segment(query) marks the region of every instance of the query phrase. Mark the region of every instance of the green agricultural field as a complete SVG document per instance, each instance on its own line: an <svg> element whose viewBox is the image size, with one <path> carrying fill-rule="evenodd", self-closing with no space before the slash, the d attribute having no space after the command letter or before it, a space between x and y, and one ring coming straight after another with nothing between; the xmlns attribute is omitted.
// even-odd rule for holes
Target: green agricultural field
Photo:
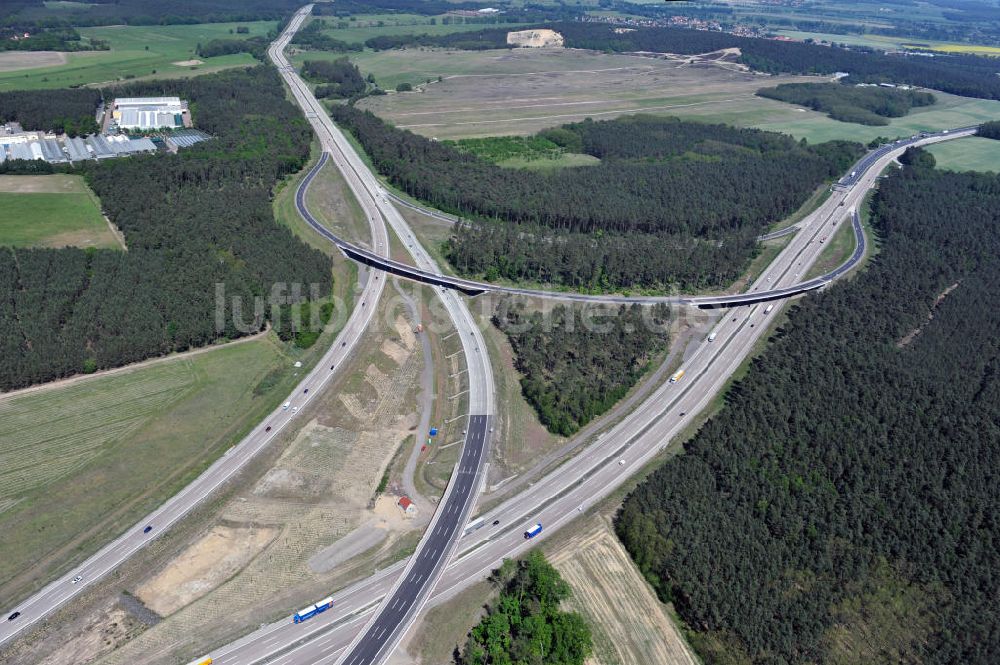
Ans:
<svg viewBox="0 0 1000 665"><path fill-rule="evenodd" d="M1000 119L1000 101L975 99L963 97L932 91L938 102L931 106L914 109L906 117L890 119L890 124L883 126L863 126L834 120L823 114L781 102L775 102L778 106L753 103L751 112L742 116L736 114L730 120L736 124L746 124L769 130L788 133L798 138L806 138L813 143L836 139L847 139L866 143L879 136L891 138L910 136L922 131L947 129L992 120Z"/></svg>
<svg viewBox="0 0 1000 665"><path fill-rule="evenodd" d="M0 597L13 600L24 596L107 542L189 482L279 404L329 344L330 331L312 349L303 352L276 342L273 334L204 351L0 397L0 533ZM304 363L301 369L292 367L296 358Z"/></svg>
<svg viewBox="0 0 1000 665"><path fill-rule="evenodd" d="M938 144L932 146L927 149L935 156L938 168L959 171L967 170L1000 172L1000 141L979 137L970 137Z"/></svg>
<svg viewBox="0 0 1000 665"><path fill-rule="evenodd" d="M244 53L201 59L195 53L198 44L217 38L241 38L265 35L277 25L272 22L250 22L186 25L148 26L105 26L78 29L82 36L89 39L108 40L112 50L86 52L66 53L66 64L0 72L0 90L54 88L113 82L128 78L174 78L208 73L235 66L250 65L256 62L249 54ZM249 27L249 35L235 35L236 26Z"/></svg>
<svg viewBox="0 0 1000 665"><path fill-rule="evenodd" d="M96 195L87 188L81 176L61 175L39 176L0 176L0 210L5 211L0 220L0 245L20 247L60 247L67 246L90 247L120 247L118 241L101 214Z"/></svg>
<svg viewBox="0 0 1000 665"><path fill-rule="evenodd" d="M590 155L575 153L563 153L554 158L525 159L521 157L515 157L499 162L500 166L511 168L522 168L535 171L543 171L560 168L596 165L600 163L600 159Z"/></svg>

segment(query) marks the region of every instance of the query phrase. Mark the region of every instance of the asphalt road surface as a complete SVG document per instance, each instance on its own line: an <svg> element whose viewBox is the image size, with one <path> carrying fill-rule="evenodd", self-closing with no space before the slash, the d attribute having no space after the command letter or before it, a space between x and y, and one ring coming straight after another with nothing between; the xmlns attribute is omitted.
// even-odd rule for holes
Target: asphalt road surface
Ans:
<svg viewBox="0 0 1000 665"><path fill-rule="evenodd" d="M218 651L218 663L252 663L289 649L310 635L319 637L296 647L292 662L334 662L357 634L365 635L376 624L383 628L375 654L384 659L414 619L427 596L438 602L481 578L504 557L517 555L619 486L639 466L658 452L712 397L749 352L775 313L762 304L734 308L717 327L715 342L707 343L686 363L686 378L675 384L665 384L626 419L556 471L485 515L486 523L499 518L500 526L477 529L440 551L409 608L391 607L397 589L406 584L429 543L438 543L434 531L444 511L438 510L414 557L338 593L335 608L304 624L282 622L268 626ZM0 622L0 645L45 617L111 571L184 516L264 448L328 382L368 326L386 281L376 273L366 284L357 306L331 349L292 392L290 409L278 409L187 487L92 556L26 600L6 609L4 616L20 611L17 620ZM975 128L962 128L902 141L869 153L840 184L844 187L798 226L800 231L753 285L758 297L793 288L824 247L817 241L846 216L844 206L856 209L880 171L909 145L932 143L971 134ZM309 7L300 11L270 52L323 143L356 195L372 226L373 255L388 254L388 238L380 214L406 243L420 269L439 274L378 183L319 106L280 53L301 24ZM437 289L460 332L469 365L470 413L487 417L493 412L493 381L481 336L462 300L450 290ZM466 493L459 491L458 523L466 523L483 478L489 447L488 428L481 444L467 445L462 457L478 446L476 481ZM546 530L530 543L522 540L521 532L538 520ZM660 299L579 296L567 299L654 302ZM446 506L462 474L454 474L441 506ZM516 290L529 295L570 296L527 290ZM462 553L445 566L457 543ZM849 262L836 271L840 275L855 264ZM374 616L363 627L365 612ZM77 575L83 576L78 584L70 584Z"/></svg>
<svg viewBox="0 0 1000 665"><path fill-rule="evenodd" d="M288 408L279 407L270 414L237 445L232 448L201 474L197 479L96 553L38 592L13 606L5 607L4 618L16 611L21 613L14 621L0 621L0 646L64 605L87 588L101 579L186 515L203 500L240 470L258 453L279 435L307 404L317 396L335 374L345 359L349 358L372 318L384 288L385 280L381 273L375 272L367 282L350 317L330 348L287 398ZM384 225L372 222L373 244L382 251L388 251L388 236ZM377 210L374 205L370 205L373 220ZM79 575L83 577L77 584L70 581Z"/></svg>
<svg viewBox="0 0 1000 665"><path fill-rule="evenodd" d="M348 651L347 657L355 665L380 663L388 656L419 613L458 543L461 532L457 525L467 521L486 480L494 394L492 370L482 335L464 301L452 289L438 288L437 293L454 324L462 345L467 368L469 418L459 464L453 473L428 528L399 578ZM386 261L381 254L336 238L310 215L304 204L305 192L315 174L329 159L337 167L373 225L385 228L380 220L385 220L405 245L418 268L425 273L439 273L440 269L416 239L406 222L389 200L387 193L285 57L283 51L312 9L309 4L298 11L267 52L319 136L325 152L320 162L302 183L296 197L299 213L319 232L342 248L362 253L371 260ZM317 597L325 596L326 592L317 591Z"/></svg>
<svg viewBox="0 0 1000 665"><path fill-rule="evenodd" d="M414 266L382 256L327 232L327 236L349 257L363 264L416 281L457 290L472 297L488 291L569 301L623 304L632 303L663 303L709 307L748 305L760 302L785 298L820 288L829 281L829 275L805 282L794 282L779 289L769 285L755 291L725 296L640 296L595 295L514 287L470 280L444 274L438 269L430 269L425 265ZM931 143L968 136L974 133L977 125L934 133L926 133L885 145L865 155L838 184L839 188L852 187L868 175L872 166L882 163L886 156L900 154L906 147ZM766 235L760 239L772 239L798 231L804 227L801 223ZM380 188L381 200L388 204L390 199L397 201L401 199ZM840 275L855 266L850 260L838 269ZM410 234L409 239L411 248L420 244ZM408 207L420 209L411 204L405 203Z"/></svg>
<svg viewBox="0 0 1000 665"><path fill-rule="evenodd" d="M459 542L458 553L448 564L430 595L429 605L439 603L489 574L505 557L518 556L607 496L652 458L708 404L751 351L780 310L762 303L731 308L714 329L714 342L704 341L684 364L685 376L679 382L663 384L617 425L601 435L597 441L519 493L481 515L480 527L467 530ZM404 566L402 562L334 593L335 607L304 624L294 625L287 622L274 623L212 653L215 663L248 665L265 661L278 664L348 662L342 659L356 640L363 623L374 626L369 618L375 604L405 602L389 590L396 589ZM799 283L827 245L819 240L830 235L849 218L858 237L864 239L856 209L882 169L904 149L902 145L875 158L853 185L841 189L799 224L800 231L751 286L750 293L785 289ZM861 241L850 261L829 275L830 280L843 274L863 258L866 246ZM544 525L542 534L527 542L522 533L537 521ZM923 142L942 140L927 136Z"/></svg>

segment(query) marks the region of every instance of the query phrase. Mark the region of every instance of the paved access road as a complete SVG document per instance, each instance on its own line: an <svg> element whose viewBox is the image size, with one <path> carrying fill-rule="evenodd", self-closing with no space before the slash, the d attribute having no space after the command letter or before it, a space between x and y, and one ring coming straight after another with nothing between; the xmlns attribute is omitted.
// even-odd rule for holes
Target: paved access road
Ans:
<svg viewBox="0 0 1000 665"><path fill-rule="evenodd" d="M485 482L494 398L492 369L481 332L465 302L451 289L439 288L437 292L454 324L463 348L467 368L469 420L459 464L451 477L437 509L414 554L409 559L402 574L348 652L348 656L354 663L380 663L387 657L420 611L456 546L461 532L457 525L466 523ZM324 152L321 162L302 183L296 197L298 211L315 229L343 249L347 246L377 260L386 260L382 254L338 239L316 222L304 205L304 194L315 173L329 160L337 167L373 225L384 228L383 219L391 226L421 271L438 274L441 270L416 239L405 221L389 200L384 189L285 57L284 50L311 11L312 5L307 5L296 13L282 33L267 52L320 137ZM317 589L317 597L328 595Z"/></svg>
<svg viewBox="0 0 1000 665"><path fill-rule="evenodd" d="M466 279L444 274L438 269L432 270L420 265L415 266L376 254L364 248L328 233L329 238L349 257L363 264L416 281L457 290L472 297L486 292L495 292L568 301L622 304L631 303L663 303L709 307L747 305L769 300L781 299L820 288L829 281L830 276L823 276L809 282L791 283L780 289L773 288L769 285L755 293L744 293L727 296L640 296L594 295L565 291L552 291L514 287ZM973 135L978 125L934 133L926 133L885 145L865 155L837 185L841 188L854 186L877 164L887 155L897 155L910 145L920 145ZM793 226L762 236L763 241L797 232L804 226L801 222ZM383 199L387 204L390 198L398 203L403 200L382 190ZM402 203L408 207L419 210L423 209L407 202ZM848 261L841 272L848 270L854 265Z"/></svg>
<svg viewBox="0 0 1000 665"><path fill-rule="evenodd" d="M709 403L757 343L779 310L762 303L732 308L713 330L716 336L712 342L705 340L684 364L686 374L679 382L663 384L617 426L602 434L596 442L518 494L479 516L482 526L468 531L461 539L457 556L450 562L431 594L430 604L438 603L486 576L505 557L516 556L565 525L590 506L603 499L656 454ZM286 622L271 624L211 654L220 665L267 663L286 665L297 663L333 663L342 659L375 605L389 595L391 604L405 602L389 591L398 583L404 564L400 563L335 593L335 607L307 623L294 626ZM800 282L825 246L824 240L850 217L856 236L862 230L856 210L867 190L875 183L878 173L902 151L902 146L881 155L854 185L841 189L798 225L802 229L751 286L750 293L783 289ZM839 277L864 256L865 244L860 244L850 261L830 275ZM538 521L545 526L542 534L529 542L523 538L523 531Z"/></svg>

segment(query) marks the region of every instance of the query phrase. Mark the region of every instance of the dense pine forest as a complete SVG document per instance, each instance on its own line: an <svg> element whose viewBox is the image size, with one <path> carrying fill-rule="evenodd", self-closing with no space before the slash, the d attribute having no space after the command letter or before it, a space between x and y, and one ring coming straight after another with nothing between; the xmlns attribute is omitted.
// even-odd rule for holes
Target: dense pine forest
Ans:
<svg viewBox="0 0 1000 665"><path fill-rule="evenodd" d="M571 595L571 588L538 550L528 553L525 559L516 561L505 559L499 569L494 570L490 578L491 585L500 589L499 597L487 606L487 615L470 631L466 644L456 658L457 665L583 665L592 651L592 636L589 628L580 613L562 611L560 603Z"/></svg>
<svg viewBox="0 0 1000 665"><path fill-rule="evenodd" d="M84 174L112 222L122 230L129 251L65 249L0 249L0 388L11 389L76 373L115 366L261 329L273 313L269 309L255 318L253 296L269 296L273 283L300 283L304 294L312 282L326 295L332 286L329 261L321 252L310 249L273 220L270 191L280 178L301 169L308 157L311 131L301 113L284 98L281 82L273 68L259 67L187 79L134 84L117 91L124 95L178 95L190 101L196 125L216 137L174 155L160 154L89 164ZM227 306L217 325L216 284L224 284ZM236 325L230 307L233 296L241 299L244 331ZM78 91L63 91L74 98ZM0 108L7 103L0 93Z"/></svg>
<svg viewBox="0 0 1000 665"><path fill-rule="evenodd" d="M102 98L101 90L82 88L77 89L15 91L0 93L0 124L13 121L20 123L25 130L39 130L78 135L98 132L95 115Z"/></svg>
<svg viewBox="0 0 1000 665"><path fill-rule="evenodd" d="M0 26L8 25L34 29L72 26L119 25L156 25L273 20L281 21L303 4L298 0L172 0L168 2L152 2L148 0L93 0L89 2L65 3L55 11L46 6L45 0L5 0L9 8L0 4Z"/></svg>
<svg viewBox="0 0 1000 665"><path fill-rule="evenodd" d="M826 113L835 120L873 126L889 125L889 118L903 117L913 108L935 104L935 97L930 93L912 90L874 86L864 87L851 86L838 83L789 83L758 90L756 95L803 106Z"/></svg>
<svg viewBox="0 0 1000 665"><path fill-rule="evenodd" d="M309 81L320 83L317 87L315 93L318 98L350 98L365 92L367 85L356 65L349 61L347 57L342 57L332 61L324 60L308 60L303 63L302 74Z"/></svg>
<svg viewBox="0 0 1000 665"><path fill-rule="evenodd" d="M543 132L542 136L562 147L602 159L598 165L539 173L500 167L474 155L391 126L369 112L335 104L331 109L332 118L356 136L379 171L404 192L444 210L489 222L462 226L445 250L458 271L467 275L550 282L580 288L654 287L675 284L683 288L728 285L738 276L756 250L756 238L768 225L795 211L821 183L843 172L863 149L858 143L832 142L811 146L777 133L640 115L601 122L586 121Z"/></svg>
<svg viewBox="0 0 1000 665"><path fill-rule="evenodd" d="M982 137L994 139L1000 139L1000 121L989 121L991 122L982 123L977 131L977 135Z"/></svg>
<svg viewBox="0 0 1000 665"><path fill-rule="evenodd" d="M515 366L521 375L521 385L524 396L537 412L541 422L552 432L565 436L572 434L595 417L607 411L640 379L655 355L665 349L669 340L667 327L669 314L665 305L645 309L637 305L584 310L560 305L549 312L526 313L521 309L504 305L494 314L493 323L507 335L515 354Z"/></svg>
<svg viewBox="0 0 1000 665"><path fill-rule="evenodd" d="M885 82L902 83L931 88L959 95L989 99L1000 99L1000 77L996 76L996 61L991 57L956 54L936 54L933 58L902 54L888 55L859 48L851 49L737 36L728 33L665 27L643 27L616 33L616 26L605 23L565 22L537 24L555 30L564 35L566 47L611 52L660 52L693 55L734 47L742 51L738 61L758 71L770 73L821 74L848 72L847 82ZM365 42L369 47L383 49L410 46L435 46L470 49L490 49L511 48L506 42L507 28L493 28L440 36L423 34L397 35Z"/></svg>
<svg viewBox="0 0 1000 665"><path fill-rule="evenodd" d="M930 154L912 150L902 172L884 180L874 200L873 222L882 247L864 274L800 302L746 377L729 392L724 410L707 423L680 455L667 462L627 498L616 522L618 533L643 571L695 632L695 643L707 662L989 664L1000 654L1000 521L1000 489L996 461L1000 453L1000 234L1000 177L993 174L936 172Z"/></svg>

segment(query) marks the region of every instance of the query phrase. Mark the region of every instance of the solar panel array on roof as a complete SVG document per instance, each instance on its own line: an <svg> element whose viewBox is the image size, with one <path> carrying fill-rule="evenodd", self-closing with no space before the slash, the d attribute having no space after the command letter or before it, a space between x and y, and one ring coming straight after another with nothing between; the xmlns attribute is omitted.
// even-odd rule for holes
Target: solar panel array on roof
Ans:
<svg viewBox="0 0 1000 665"><path fill-rule="evenodd" d="M164 135L164 139L169 147L172 149L189 147L199 142L213 138L208 134L199 130L193 129L180 129Z"/></svg>

